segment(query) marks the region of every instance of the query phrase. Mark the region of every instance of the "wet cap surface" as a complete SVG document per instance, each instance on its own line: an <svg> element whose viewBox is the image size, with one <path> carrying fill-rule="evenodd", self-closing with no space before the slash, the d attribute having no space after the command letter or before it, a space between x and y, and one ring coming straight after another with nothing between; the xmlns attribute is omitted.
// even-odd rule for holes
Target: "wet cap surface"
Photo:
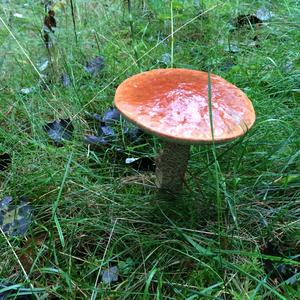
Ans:
<svg viewBox="0 0 300 300"><path fill-rule="evenodd" d="M115 97L115 105L123 116L138 126L151 133L165 139L177 141L183 143L208 143L212 141L208 95L208 75L206 72L183 69L157 69L132 76L123 82L117 89ZM255 120L255 113L251 102L243 92L235 86L217 75L211 74L211 99L214 139L217 142L222 142L229 141L245 134L252 126Z"/></svg>

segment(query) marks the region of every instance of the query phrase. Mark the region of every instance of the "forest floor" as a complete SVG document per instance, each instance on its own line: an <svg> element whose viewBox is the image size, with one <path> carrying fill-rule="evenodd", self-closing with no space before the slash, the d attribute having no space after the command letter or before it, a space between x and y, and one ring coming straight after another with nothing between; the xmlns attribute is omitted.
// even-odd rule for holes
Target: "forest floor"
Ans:
<svg viewBox="0 0 300 300"><path fill-rule="evenodd" d="M299 1L288 0L282 1L162 1L158 0L140 1L59 1L45 8L42 1L8 0L0 3L0 292L0 299L43 299L161 299L300 299L300 10ZM161 198L155 188L153 159L160 148L160 141L148 135L139 136L133 128L127 128L123 120L110 123L107 119L117 112L112 109L116 87L124 80L134 74L152 69L170 67L208 70L224 78L244 91L252 101L257 116L255 126L242 138L214 147L207 145L193 146L183 192L168 199Z"/></svg>

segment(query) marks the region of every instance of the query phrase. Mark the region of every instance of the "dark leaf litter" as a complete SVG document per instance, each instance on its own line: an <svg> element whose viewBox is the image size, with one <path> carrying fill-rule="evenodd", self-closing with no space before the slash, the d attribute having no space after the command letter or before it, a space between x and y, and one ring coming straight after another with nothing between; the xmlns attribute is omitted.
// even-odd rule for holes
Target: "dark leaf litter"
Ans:
<svg viewBox="0 0 300 300"><path fill-rule="evenodd" d="M68 87L71 83L71 82L70 78L68 74L65 73L61 75L61 82L64 88L65 86L65 88Z"/></svg>
<svg viewBox="0 0 300 300"><path fill-rule="evenodd" d="M245 26L254 25L260 25L265 22L269 21L273 16L273 12L264 7L262 7L258 9L255 14L242 14L238 16L233 20L233 24L235 28L240 28Z"/></svg>
<svg viewBox="0 0 300 300"><path fill-rule="evenodd" d="M44 129L47 134L48 134L49 138L53 141L56 146L62 146L64 141L67 140L71 140L73 135L74 127L72 124L70 119L59 119L44 125Z"/></svg>
<svg viewBox="0 0 300 300"><path fill-rule="evenodd" d="M55 17L55 13L53 10L49 9L47 14L44 19L44 25L43 30L44 36L44 40L46 48L48 49L52 48L53 44L53 35L55 31L57 25Z"/></svg>
<svg viewBox="0 0 300 300"><path fill-rule="evenodd" d="M95 114L88 114L88 118L97 123L96 127L97 129L97 135L85 135L84 140L85 144L89 145L93 151L102 151L108 147L114 146L113 148L116 158L132 168L139 171L155 171L155 165L153 159L147 157L138 157L130 158L121 144L123 143L123 137L126 145L136 146L147 145L146 136L143 131L126 120L122 120L121 116L118 110L112 107L104 112L102 116ZM133 153L133 155L137 155L137 153Z"/></svg>
<svg viewBox="0 0 300 300"><path fill-rule="evenodd" d="M106 124L104 125L112 125L116 123L116 122L120 122L121 118L121 116L118 110L112 107L108 109L108 110L103 113L102 122Z"/></svg>
<svg viewBox="0 0 300 300"><path fill-rule="evenodd" d="M88 62L87 63L85 67L84 66L85 71L93 76L95 76L103 69L105 65L104 62L104 58L101 56L96 56L96 57L92 59Z"/></svg>
<svg viewBox="0 0 300 300"><path fill-rule="evenodd" d="M256 15L248 15L242 14L244 15L240 15L236 18L235 18L233 23L236 28L239 28L245 26L260 24L262 23L262 19L261 21Z"/></svg>
<svg viewBox="0 0 300 300"><path fill-rule="evenodd" d="M38 88L36 87L30 87L28 88L23 88L20 90L21 94L26 95L27 95L33 92Z"/></svg>
<svg viewBox="0 0 300 300"><path fill-rule="evenodd" d="M46 70L49 64L49 60L43 60L45 61L41 61L38 65L38 67L37 65L39 71L42 72Z"/></svg>
<svg viewBox="0 0 300 300"><path fill-rule="evenodd" d="M98 130L98 134L99 136L114 137L116 136L115 130L112 127L108 126L99 126Z"/></svg>
<svg viewBox="0 0 300 300"><path fill-rule="evenodd" d="M32 207L25 197L20 197L20 204L18 205L12 204L14 199L10 196L5 196L0 202L0 225L3 232L10 236L21 236L25 235L32 221Z"/></svg>
<svg viewBox="0 0 300 300"><path fill-rule="evenodd" d="M10 154L6 153L2 153L1 155L0 153L0 171L5 171L11 163L11 158Z"/></svg>
<svg viewBox="0 0 300 300"><path fill-rule="evenodd" d="M86 135L84 138L84 142L89 145L93 146L93 150L97 150L101 149L101 146L110 146L114 141L115 143L119 139L115 126L120 123L120 114L115 108L111 108L103 113L103 117L97 114L88 114L88 118L92 120L96 123L97 135Z"/></svg>
<svg viewBox="0 0 300 300"><path fill-rule="evenodd" d="M125 138L127 138L129 142L133 142L140 137L144 133L140 129L132 125L128 121L124 122L122 127L121 116L118 110L111 107L102 114L104 115L101 116L97 114L89 114L89 118L96 122L97 132L97 136L93 135L89 135L85 136L85 143L90 144L107 145L113 142L117 142L122 140L122 136L118 132L123 131Z"/></svg>
<svg viewBox="0 0 300 300"><path fill-rule="evenodd" d="M118 281L118 272L119 274L118 268L117 266L113 266L111 267L110 267L106 270L102 271L102 282L105 284L110 284L114 282Z"/></svg>
<svg viewBox="0 0 300 300"><path fill-rule="evenodd" d="M296 283L297 279L297 275L299 275L300 271L300 267L298 266L288 264L276 261L274 261L270 259L263 259L263 264L265 272L269 275L269 278L273 281L277 282L281 282L285 281L287 283L292 285ZM262 250L262 254L267 255L279 257L286 258L275 243L271 241L268 241L266 245Z"/></svg>
<svg viewBox="0 0 300 300"><path fill-rule="evenodd" d="M232 31L245 28L249 28L254 26L258 29L264 23L268 21L273 17L273 13L269 10L264 7L260 7L255 13L251 14L243 14L239 15L235 18L228 24ZM222 39L219 42L220 45L224 45L224 50L233 54L239 53L240 49L240 45L248 47L259 47L259 36L255 35L252 39L246 39L242 42L233 40L226 41Z"/></svg>
<svg viewBox="0 0 300 300"><path fill-rule="evenodd" d="M134 169L138 171L150 171L154 172L155 170L155 164L154 160L148 157L142 157L140 158L126 158L125 160L125 164L126 164Z"/></svg>
<svg viewBox="0 0 300 300"><path fill-rule="evenodd" d="M256 12L256 14L255 14L257 18L264 22L268 21L272 18L273 14L273 12L264 7L259 8Z"/></svg>
<svg viewBox="0 0 300 300"><path fill-rule="evenodd" d="M158 63L163 65L164 66L169 66L171 63L171 55L168 53L163 53L161 57L159 61L158 59Z"/></svg>
<svg viewBox="0 0 300 300"><path fill-rule="evenodd" d="M128 141L129 142L134 145L147 143L146 142L145 137L145 133L139 128L129 124L127 124L127 125L124 129L124 133L125 137Z"/></svg>
<svg viewBox="0 0 300 300"><path fill-rule="evenodd" d="M98 150L103 149L102 146L109 146L110 142L110 140L106 137L101 137L93 135L85 135L84 140L85 144L86 144L93 147L93 150L97 151Z"/></svg>

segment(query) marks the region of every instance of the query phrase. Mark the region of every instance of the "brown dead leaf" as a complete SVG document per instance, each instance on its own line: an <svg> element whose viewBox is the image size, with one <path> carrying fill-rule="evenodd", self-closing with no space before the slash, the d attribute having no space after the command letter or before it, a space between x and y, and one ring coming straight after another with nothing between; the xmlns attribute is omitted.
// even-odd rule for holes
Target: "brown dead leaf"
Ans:
<svg viewBox="0 0 300 300"><path fill-rule="evenodd" d="M29 272L31 268L37 253L39 249L44 243L47 237L47 233L44 233L37 236L38 237L31 238L26 241L21 249L17 251L17 253L22 264L26 272Z"/></svg>
<svg viewBox="0 0 300 300"><path fill-rule="evenodd" d="M53 34L57 25L55 17L55 13L53 10L49 10L47 15L45 16L44 21L44 26L43 30L44 34L44 40L45 44L48 49L52 47L52 44L50 38L50 36L51 32Z"/></svg>

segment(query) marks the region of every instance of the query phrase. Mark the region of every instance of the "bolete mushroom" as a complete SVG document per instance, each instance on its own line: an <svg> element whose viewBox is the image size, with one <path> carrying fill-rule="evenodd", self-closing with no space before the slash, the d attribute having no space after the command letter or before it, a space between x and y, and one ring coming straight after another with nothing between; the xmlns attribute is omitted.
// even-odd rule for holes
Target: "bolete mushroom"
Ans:
<svg viewBox="0 0 300 300"><path fill-rule="evenodd" d="M135 75L122 82L116 91L114 102L117 108L124 117L147 132L155 135L163 140L163 149L156 159L156 184L161 189L176 192L181 190L188 161L191 144L212 143L220 143L230 141L245 134L253 126L255 119L255 112L251 102L245 94L235 86L224 79L214 74L210 74L210 89L208 83L209 73L194 70L170 68L172 69L157 69Z"/></svg>

